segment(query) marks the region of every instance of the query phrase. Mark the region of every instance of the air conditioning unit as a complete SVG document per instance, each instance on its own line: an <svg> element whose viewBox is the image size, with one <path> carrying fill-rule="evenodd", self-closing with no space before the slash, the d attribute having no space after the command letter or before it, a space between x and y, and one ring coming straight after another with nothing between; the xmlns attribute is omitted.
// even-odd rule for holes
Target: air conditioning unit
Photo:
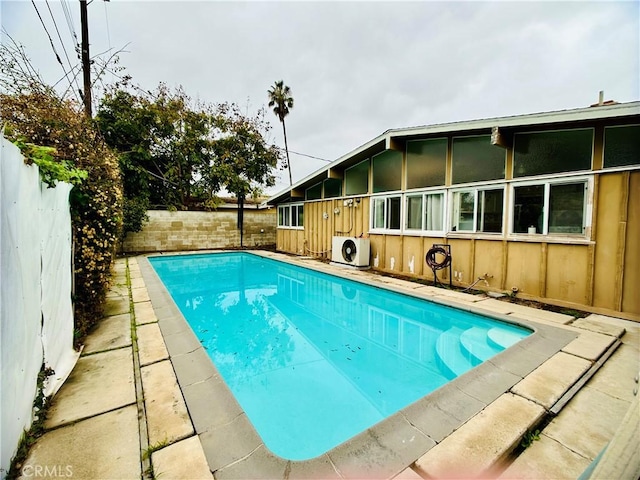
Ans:
<svg viewBox="0 0 640 480"><path fill-rule="evenodd" d="M331 258L333 264L347 265L358 268L368 268L370 256L370 241L368 238L342 237L337 236L332 238L332 254Z"/></svg>

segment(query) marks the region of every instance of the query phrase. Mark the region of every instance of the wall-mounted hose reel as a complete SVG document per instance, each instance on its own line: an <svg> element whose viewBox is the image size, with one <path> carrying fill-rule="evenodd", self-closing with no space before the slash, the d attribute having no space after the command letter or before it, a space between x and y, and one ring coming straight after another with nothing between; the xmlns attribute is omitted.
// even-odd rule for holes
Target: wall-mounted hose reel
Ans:
<svg viewBox="0 0 640 480"><path fill-rule="evenodd" d="M449 267L449 286L452 287L451 254L451 246L447 244L433 244L431 249L426 253L425 260L427 264L432 271L434 276L434 285L441 284L437 277L437 271Z"/></svg>

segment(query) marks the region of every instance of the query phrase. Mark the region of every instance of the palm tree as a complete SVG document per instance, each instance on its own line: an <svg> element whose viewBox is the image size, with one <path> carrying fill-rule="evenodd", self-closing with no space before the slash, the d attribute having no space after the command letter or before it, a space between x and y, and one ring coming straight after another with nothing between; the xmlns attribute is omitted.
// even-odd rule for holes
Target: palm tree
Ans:
<svg viewBox="0 0 640 480"><path fill-rule="evenodd" d="M268 91L269 99L268 107L273 107L274 112L281 122L283 127L285 147L287 162L287 167L289 172L290 184L292 187L292 180L291 167L289 157L285 122L285 118L293 107L294 101L289 87L285 85L282 80L275 82L273 87Z"/></svg>

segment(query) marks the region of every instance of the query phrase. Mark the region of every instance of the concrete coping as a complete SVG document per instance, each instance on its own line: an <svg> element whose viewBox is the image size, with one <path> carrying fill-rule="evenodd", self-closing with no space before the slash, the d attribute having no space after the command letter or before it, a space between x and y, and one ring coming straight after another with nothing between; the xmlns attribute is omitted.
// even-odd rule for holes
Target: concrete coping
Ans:
<svg viewBox="0 0 640 480"><path fill-rule="evenodd" d="M258 471L270 478L291 478L313 475L323 478L391 478L401 473L436 445L492 403L580 335L576 331L556 326L479 309L473 303L435 297L417 289L404 288L395 283L382 283L363 275L357 275L357 281L443 305L456 308L508 323L520 325L532 330L532 334L513 346L382 421L316 458L306 461L293 461L281 458L269 451L208 356L146 257L139 257L138 262L181 389L197 432L200 436L209 466L217 479L246 477ZM250 252L258 255L353 280L353 272L329 271L322 263L316 268L308 262L296 262L290 257L269 252Z"/></svg>

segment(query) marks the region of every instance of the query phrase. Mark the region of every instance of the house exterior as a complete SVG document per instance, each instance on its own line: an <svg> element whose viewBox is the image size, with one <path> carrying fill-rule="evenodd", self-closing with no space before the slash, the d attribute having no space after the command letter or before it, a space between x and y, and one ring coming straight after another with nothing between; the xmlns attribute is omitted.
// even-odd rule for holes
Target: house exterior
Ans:
<svg viewBox="0 0 640 480"><path fill-rule="evenodd" d="M451 252L451 277L448 268L438 271L439 279L465 288L481 278L474 288L498 292L517 292L517 297L640 321L640 102L600 104L579 109L389 130L269 199L267 204L278 207L276 249L288 253L331 259L332 239L337 236L370 238L370 266L379 271L425 279L434 279L424 257L434 244L446 244Z"/></svg>

